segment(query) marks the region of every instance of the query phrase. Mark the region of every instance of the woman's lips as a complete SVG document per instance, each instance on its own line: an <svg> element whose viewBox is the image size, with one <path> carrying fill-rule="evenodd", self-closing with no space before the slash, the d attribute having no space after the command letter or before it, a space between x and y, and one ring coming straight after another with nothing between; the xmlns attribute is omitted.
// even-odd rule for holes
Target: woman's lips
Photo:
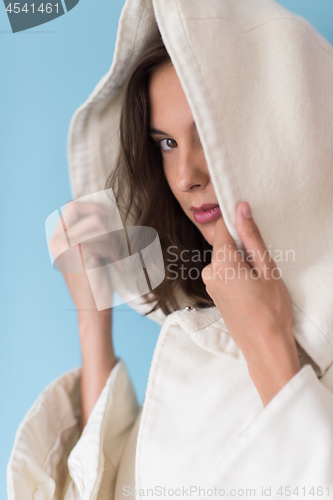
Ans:
<svg viewBox="0 0 333 500"><path fill-rule="evenodd" d="M194 211L194 218L196 222L201 223L207 223L212 221L221 215L221 210L219 206L210 209L198 211Z"/></svg>

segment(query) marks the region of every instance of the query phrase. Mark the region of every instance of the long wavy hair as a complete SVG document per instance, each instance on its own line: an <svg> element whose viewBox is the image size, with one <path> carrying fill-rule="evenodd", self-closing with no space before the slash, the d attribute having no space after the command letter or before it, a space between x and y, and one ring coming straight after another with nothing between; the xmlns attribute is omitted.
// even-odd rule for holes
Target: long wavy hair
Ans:
<svg viewBox="0 0 333 500"><path fill-rule="evenodd" d="M162 154L149 134L150 118L149 85L152 74L163 66L173 64L159 34L141 56L135 66L128 81L120 122L120 148L116 167L107 180L106 187L113 189L117 204L124 218L124 226L129 219L132 225L153 227L157 232L160 239L165 266L165 278L161 284L144 297L145 303L157 303L146 315L160 308L167 315L180 308L175 296L179 288L189 297L196 307L212 307L214 303L208 294L201 278L201 271L211 260L212 248L195 225L186 215L171 190L164 174ZM185 249L188 257L194 255L187 263L182 257Z"/></svg>

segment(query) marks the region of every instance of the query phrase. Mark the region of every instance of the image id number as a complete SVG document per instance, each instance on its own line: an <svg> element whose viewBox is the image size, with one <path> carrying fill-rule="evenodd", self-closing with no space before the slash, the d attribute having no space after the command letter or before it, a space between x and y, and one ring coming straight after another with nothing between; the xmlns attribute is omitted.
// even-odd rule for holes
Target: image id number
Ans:
<svg viewBox="0 0 333 500"><path fill-rule="evenodd" d="M21 9L21 3L19 2L14 2L16 3L11 3L7 6L6 11L9 13L18 13L23 12L27 13L29 12L33 13L37 12L44 13L48 13L46 14L52 13L52 12L54 8L56 13L59 13L59 4L52 5L52 3L41 3L38 7L38 4L33 3L31 4L25 3Z"/></svg>

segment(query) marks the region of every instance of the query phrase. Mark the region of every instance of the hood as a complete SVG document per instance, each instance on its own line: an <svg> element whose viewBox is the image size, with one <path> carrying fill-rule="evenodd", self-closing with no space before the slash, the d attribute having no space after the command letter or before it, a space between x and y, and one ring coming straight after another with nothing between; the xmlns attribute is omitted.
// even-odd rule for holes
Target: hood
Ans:
<svg viewBox="0 0 333 500"><path fill-rule="evenodd" d="M127 79L138 57L160 31L191 108L205 153L211 177L226 225L238 248L242 246L235 225L236 207L240 201L248 201L266 244L282 273L293 302L294 332L297 341L317 364L321 376L333 362L333 85L333 47L303 19L293 14L272 0L212 0L205 2L198 0L126 0L120 19L114 57L110 70L102 79L88 99L76 112L72 119L69 134L69 166L73 196L77 198L104 189L106 179L114 167L118 149L119 118ZM139 312L147 312L147 306L139 299L131 303ZM162 324L166 317L160 310L151 316Z"/></svg>

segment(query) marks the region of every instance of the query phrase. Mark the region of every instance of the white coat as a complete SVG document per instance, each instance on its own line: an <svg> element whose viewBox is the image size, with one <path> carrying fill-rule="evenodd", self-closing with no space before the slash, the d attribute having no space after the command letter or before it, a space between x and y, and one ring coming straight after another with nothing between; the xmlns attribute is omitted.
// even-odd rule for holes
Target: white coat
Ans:
<svg viewBox="0 0 333 500"><path fill-rule="evenodd" d="M147 490L160 486L179 491L182 497L189 496L189 486L204 488L204 492L192 489L191 498L206 498L217 487L217 496L248 496L245 491L254 487L256 497L284 498L313 498L333 495L333 266L333 147L332 134L333 112L333 49L308 23L271 0L167 0L127 0L121 16L114 60L110 70L72 120L69 141L69 161L73 192L76 198L103 189L106 177L114 166L117 149L119 118L126 80L137 58L159 29L185 92L197 126L220 207L226 224L238 247L242 245L235 227L235 208L241 200L249 201L267 247L284 258L277 261L293 301L293 328L302 368L264 408L249 375L243 355L229 334L217 308L176 311L166 318L158 311L149 315L163 324L152 362L139 430L135 460L135 483L138 499L147 498ZM78 441L77 426L80 409L80 368L67 373L48 386L31 409L18 430L8 468L8 490L10 500L112 500L119 461L139 409L124 363L119 358ZM131 304L140 312L148 309L139 300ZM285 259L287 250L294 251L295 259Z"/></svg>
<svg viewBox="0 0 333 500"><path fill-rule="evenodd" d="M299 347L300 360L302 368L264 408L249 375L243 355L227 332L217 307L206 310L180 310L169 315L162 328L154 354L140 424L136 452L135 480L138 499L146 498L149 489L159 492L161 488L182 492L181 497L206 498L203 493L199 496L199 487L206 491L216 488L232 496L232 490L255 490L257 498L261 496L262 487L271 489L271 498L279 499L278 488L291 487L305 493L301 498L317 498L310 493L333 488L332 451L333 429L333 367L319 381L308 357ZM27 415L18 430L8 469L8 492L10 500L96 500L112 500L120 458L139 410L131 381L123 361L118 359L78 441L77 437L80 408L80 368L74 369L56 380L45 389Z"/></svg>

